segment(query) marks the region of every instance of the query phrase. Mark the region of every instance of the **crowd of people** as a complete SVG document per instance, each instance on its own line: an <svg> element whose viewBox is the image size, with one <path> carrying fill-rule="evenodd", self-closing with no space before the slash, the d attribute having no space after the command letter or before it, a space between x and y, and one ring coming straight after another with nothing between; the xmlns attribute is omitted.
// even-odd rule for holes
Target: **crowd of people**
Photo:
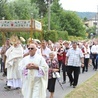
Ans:
<svg viewBox="0 0 98 98"><path fill-rule="evenodd" d="M42 40L42 42L41 42L38 40L28 40L28 41L27 45L23 45L20 40L17 36L12 36L12 37L8 39L7 38L5 43L2 47L0 52L1 56L1 71L3 71L3 76L6 76L6 86L4 87L6 90L15 89L22 89L22 93L24 98L46 98L46 91L47 89L50 93L50 97L48 98L53 98L55 90L56 79L58 78L57 76L62 74L63 77L61 81L62 85L66 83L66 76L68 76L69 80L69 85L74 87L72 88L74 88L77 86L80 72L81 73L87 72L89 71L89 65L93 65L93 70L96 71L98 67L98 45L97 40L91 41L93 42L86 41L80 42L61 40L61 39L57 42L53 43L53 42L49 40L49 41ZM80 70L82 67L82 72Z"/></svg>

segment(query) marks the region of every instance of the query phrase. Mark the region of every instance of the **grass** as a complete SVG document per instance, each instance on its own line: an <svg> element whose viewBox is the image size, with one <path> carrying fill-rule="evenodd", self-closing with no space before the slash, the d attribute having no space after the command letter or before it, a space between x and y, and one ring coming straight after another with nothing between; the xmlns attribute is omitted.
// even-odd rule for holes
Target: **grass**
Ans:
<svg viewBox="0 0 98 98"><path fill-rule="evenodd" d="M76 88L70 93L66 96L64 97L67 98L98 98L98 71L95 75L82 84Z"/></svg>

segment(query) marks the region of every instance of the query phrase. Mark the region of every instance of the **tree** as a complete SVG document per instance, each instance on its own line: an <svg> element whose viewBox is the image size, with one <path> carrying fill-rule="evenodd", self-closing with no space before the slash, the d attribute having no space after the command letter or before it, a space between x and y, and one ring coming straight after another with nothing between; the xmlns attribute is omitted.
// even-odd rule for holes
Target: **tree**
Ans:
<svg viewBox="0 0 98 98"><path fill-rule="evenodd" d="M62 39L63 40L68 40L69 39L68 36L68 32L66 31L57 31L58 35L58 39L57 37L58 41L61 37Z"/></svg>
<svg viewBox="0 0 98 98"><path fill-rule="evenodd" d="M67 31L69 35L77 36L81 36L84 37L85 35L85 31L86 33L84 26L83 28L83 23L81 19L79 18L75 12L69 11L62 11L60 15L60 23L62 30L66 31L65 30Z"/></svg>
<svg viewBox="0 0 98 98"><path fill-rule="evenodd" d="M0 18L1 20L3 16L5 19L10 19L11 18L11 14L9 13L9 9L7 0L2 0L0 3Z"/></svg>
<svg viewBox="0 0 98 98"><path fill-rule="evenodd" d="M89 39L90 38L92 33L95 37L96 33L96 27L94 25L93 27L89 27L86 31L88 34Z"/></svg>
<svg viewBox="0 0 98 98"><path fill-rule="evenodd" d="M16 8L14 10L16 15L18 16L18 19L31 19L32 15L31 17L31 13L33 13L33 18L38 18L38 13L39 9L35 6L37 5L33 3L31 6L31 3L27 0L18 0L14 2L13 1L13 6ZM25 5L25 6L24 7L24 5Z"/></svg>
<svg viewBox="0 0 98 98"><path fill-rule="evenodd" d="M40 16L45 16L46 12L47 14L48 5L47 1L49 0L31 0L32 5L34 2L37 6L38 9L39 7L39 16L42 17Z"/></svg>
<svg viewBox="0 0 98 98"><path fill-rule="evenodd" d="M31 17L31 13L33 13L33 17L34 19L38 19L39 18L38 11L39 13L39 9L37 7L36 9L36 4L33 4L31 5L30 1L26 0L14 0L16 1L8 2L4 2L0 3L0 17L2 20L2 17L5 17L6 20L13 20L11 19L16 20L18 19L21 20L31 19L32 15ZM18 32L15 34L19 35L17 36L22 36L27 39L27 37L31 37L29 36L30 34L23 32L25 33L21 32L23 33L19 32ZM14 35L15 33L9 32L7 32L6 35L6 37L10 37L13 33ZM1 34L0 32L0 37L2 37Z"/></svg>
<svg viewBox="0 0 98 98"><path fill-rule="evenodd" d="M54 0L51 5L50 19L50 29L53 30L59 30L59 32L62 28L60 26L60 13L63 9L62 10L60 3L59 5L59 0ZM47 13L44 18L43 20L45 25L45 29L48 29L48 17L49 19L48 13Z"/></svg>
<svg viewBox="0 0 98 98"><path fill-rule="evenodd" d="M84 20L84 22L88 20L87 17L84 17L83 22Z"/></svg>
<svg viewBox="0 0 98 98"><path fill-rule="evenodd" d="M67 11L63 10L63 9L59 3L59 0L54 0L51 6L51 22L50 20L51 30L52 30L67 31L68 33L68 35L79 36L80 36L84 37L86 32L85 29L86 28L82 25L84 25L82 21L75 12L69 11ZM46 16L44 18L44 22L46 25L45 26L47 30L48 24L48 14L46 14Z"/></svg>
<svg viewBox="0 0 98 98"><path fill-rule="evenodd" d="M44 32L44 39L48 41L49 40L51 40L53 42L57 41L58 36L57 31L53 30L49 30L51 31Z"/></svg>

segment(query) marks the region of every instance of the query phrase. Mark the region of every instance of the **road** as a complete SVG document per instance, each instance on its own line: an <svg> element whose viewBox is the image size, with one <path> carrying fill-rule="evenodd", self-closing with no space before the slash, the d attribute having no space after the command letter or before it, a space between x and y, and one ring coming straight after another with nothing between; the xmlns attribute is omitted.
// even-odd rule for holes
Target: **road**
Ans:
<svg viewBox="0 0 98 98"><path fill-rule="evenodd" d="M22 93L21 95L21 90L14 90L8 91L4 89L4 88L6 81L6 77L2 77L2 73L0 73L0 98L23 98ZM57 80L56 82L56 86L55 89L54 98L64 98L64 96L65 96L73 90L76 88L74 88L69 86L69 81L68 76L65 84L63 84L63 86L64 90L63 91L59 84ZM89 68L89 71L84 73L80 73L79 80L79 81L78 85L82 84L82 83L91 77L97 72L93 70L91 65ZM47 98L49 98L49 93L47 90ZM62 81L62 72L61 75L60 81Z"/></svg>

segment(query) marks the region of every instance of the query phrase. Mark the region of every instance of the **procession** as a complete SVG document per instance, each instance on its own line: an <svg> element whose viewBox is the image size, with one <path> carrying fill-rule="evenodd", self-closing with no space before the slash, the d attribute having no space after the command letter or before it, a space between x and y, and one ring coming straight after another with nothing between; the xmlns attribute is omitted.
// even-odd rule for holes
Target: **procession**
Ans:
<svg viewBox="0 0 98 98"><path fill-rule="evenodd" d="M53 98L55 91L55 86L56 82L58 82L62 90L64 89L63 85L66 84L66 77L70 78L69 79L69 87L71 87L76 88L78 84L79 74L89 72L89 68L92 64L92 70L97 71L97 66L98 68L97 61L97 50L94 50L98 48L97 42L96 40L92 42L88 43L89 42L78 42L64 41L60 39L58 42L53 43L53 42L49 40L48 42L44 40L41 41L37 39L38 40L32 39L32 42L30 38L29 38L27 42L28 42L25 46L22 44L23 38L20 37L20 39L16 36L10 36L12 37L6 39L5 44L2 46L1 51L1 71L3 72L2 77L6 77L6 80L4 88L7 91L16 90L21 89L21 94L22 94L24 98L46 98L46 91L48 90L50 93L49 98ZM62 81L60 78L62 75ZM90 48L91 46L91 50Z"/></svg>
<svg viewBox="0 0 98 98"><path fill-rule="evenodd" d="M65 0L9 0L0 0L0 98L98 98L97 90L98 88L97 73L98 75L98 2L93 1L73 0L75 1ZM97 12L94 8L97 6ZM84 11L80 11L80 9L84 9ZM94 9L95 11L90 11ZM76 7L76 9L73 8ZM90 81L92 82L87 82Z"/></svg>

